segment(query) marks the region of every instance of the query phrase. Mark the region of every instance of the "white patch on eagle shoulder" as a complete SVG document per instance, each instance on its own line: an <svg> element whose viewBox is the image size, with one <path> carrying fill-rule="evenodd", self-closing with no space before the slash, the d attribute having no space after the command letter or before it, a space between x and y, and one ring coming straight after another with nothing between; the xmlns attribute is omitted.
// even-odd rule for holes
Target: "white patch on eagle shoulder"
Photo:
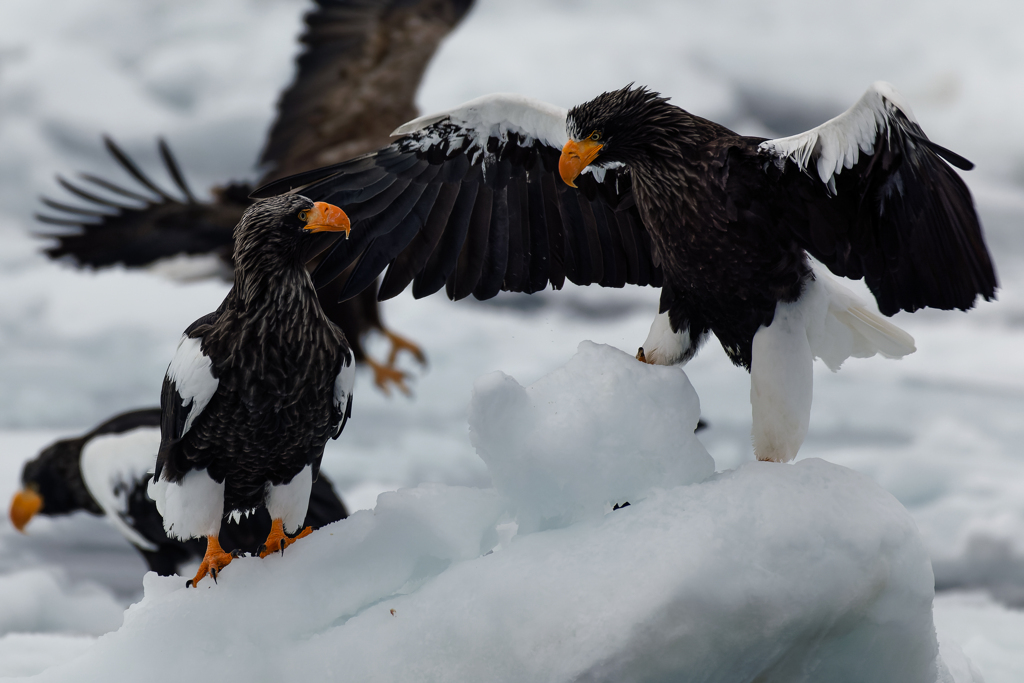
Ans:
<svg viewBox="0 0 1024 683"><path fill-rule="evenodd" d="M306 465L302 471L293 477L290 483L278 485L267 484L266 506L272 519L282 519L284 530L290 535L299 529L306 517L309 502L312 483L312 465Z"/></svg>
<svg viewBox="0 0 1024 683"><path fill-rule="evenodd" d="M205 469L188 471L180 483L173 483L163 478L151 481L148 490L150 497L154 500L163 519L163 526L168 535L181 540L218 535L223 515L225 482L218 483L211 478Z"/></svg>
<svg viewBox="0 0 1024 683"><path fill-rule="evenodd" d="M343 362L334 384L334 403L336 408L342 412L342 421L344 422L349 400L352 395L355 381L355 366L354 355L350 349L347 359Z"/></svg>
<svg viewBox="0 0 1024 683"><path fill-rule="evenodd" d="M840 174L843 168L850 168L858 162L860 152L870 155L874 153L874 145L880 131L889 132L891 111L898 108L909 121L916 123L916 119L906 101L890 83L879 81L872 84L858 102L845 112L821 125L801 134L762 142L759 146L759 151L775 156L780 164L786 159L792 160L801 171L807 171L813 161L819 177L828 187L830 192L835 193L834 176Z"/></svg>
<svg viewBox="0 0 1024 683"><path fill-rule="evenodd" d="M778 302L772 325L759 329L753 338L751 368L752 435L755 453L760 460L788 461L795 457L807 433L813 392L813 358L820 358L835 372L848 357L869 357L878 354L891 358L899 358L915 351L914 340L908 333L869 310L864 302L819 269L815 269L813 278L805 280L803 293L796 302Z"/></svg>
<svg viewBox="0 0 1024 683"><path fill-rule="evenodd" d="M202 353L201 344L202 338L193 338L183 335L180 341L176 352L167 370L166 377L173 383L180 398L182 407L191 406L181 436L188 432L193 422L210 401L217 389L219 381L212 373L212 360Z"/></svg>
<svg viewBox="0 0 1024 683"><path fill-rule="evenodd" d="M153 471L160 442L160 427L139 427L122 433L102 434L91 439L84 445L80 457L80 469L87 489L103 510L107 519L132 543L143 550L151 551L156 550L156 546L136 531L126 519L128 511L128 499L134 489L142 484L148 473Z"/></svg>
<svg viewBox="0 0 1024 683"><path fill-rule="evenodd" d="M507 139L509 132L518 133L526 139L523 144L531 144L535 139L560 151L568 140L565 123L568 110L535 99L516 94L497 93L477 98L452 109L420 117L401 126L393 132L392 136L407 135L425 130L434 124L447 121L459 127L472 141L472 147L478 150L486 150L488 137ZM442 138L429 131L421 139L421 148L425 149L439 144Z"/></svg>

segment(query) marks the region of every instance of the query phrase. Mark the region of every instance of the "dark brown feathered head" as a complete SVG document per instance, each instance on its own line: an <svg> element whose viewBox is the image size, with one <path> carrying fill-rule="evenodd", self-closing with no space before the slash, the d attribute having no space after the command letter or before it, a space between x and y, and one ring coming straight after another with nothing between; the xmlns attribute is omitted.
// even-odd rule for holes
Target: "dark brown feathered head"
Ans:
<svg viewBox="0 0 1024 683"><path fill-rule="evenodd" d="M668 99L644 87L635 87L631 84L619 90L603 93L590 101L570 109L567 116L567 131L571 139L578 142L589 140L598 143L602 146L596 164L615 162L629 163L632 155L650 136L651 129L678 116L679 109L668 104Z"/></svg>
<svg viewBox="0 0 1024 683"><path fill-rule="evenodd" d="M94 514L102 514L102 510L88 492L80 468L80 455L86 437L60 440L41 451L37 457L25 463L22 472L22 490L15 495L10 508L10 518L15 527L21 530L35 514L56 515L68 514L83 509Z"/></svg>
<svg viewBox="0 0 1024 683"><path fill-rule="evenodd" d="M247 279L287 268L303 267L309 255L309 235L313 233L330 232L344 232L347 236L350 230L350 223L346 214L336 206L323 202L315 202L298 194L285 194L258 201L246 210L234 231L235 244L234 255L237 283L240 276Z"/></svg>

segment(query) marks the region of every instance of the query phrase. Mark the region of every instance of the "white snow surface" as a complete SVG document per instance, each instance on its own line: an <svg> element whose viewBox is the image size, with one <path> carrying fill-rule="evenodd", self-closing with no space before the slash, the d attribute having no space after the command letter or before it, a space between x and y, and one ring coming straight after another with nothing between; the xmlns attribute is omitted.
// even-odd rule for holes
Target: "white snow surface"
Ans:
<svg viewBox="0 0 1024 683"><path fill-rule="evenodd" d="M799 458L821 458L864 473L896 497L912 514L928 550L940 590L977 590L994 597L963 605L940 593L934 608L942 648L959 644L989 683L1018 682L1024 670L1024 613L1004 605L1024 605L1024 313L1024 136L1017 134L1024 105L1024 5L1014 0L992 0L936 6L927 0L826 2L808 0L693 2L658 0L570 2L478 0L478 5L432 63L418 98L423 113L444 110L488 92L518 92L567 108L632 81L657 89L685 108L747 134L776 138L808 131L849 108L872 82L884 78L906 96L928 137L976 162L977 170L963 174L975 197L1001 281L999 300L966 313L923 311L893 319L916 338L918 351L897 363L876 359L847 362L837 375L815 365L813 415ZM121 182L127 179L103 151L99 134L109 132L161 183L168 186L153 140L158 133L168 138L198 196L215 183L256 176L252 169L281 86L289 79L305 2L294 0L99 0L95 2L8 0L0 10L0 376L0 481L9 496L18 488L21 465L54 439L83 432L118 411L157 404L161 381L183 328L218 305L228 290L222 282L173 283L159 276L116 269L87 274L45 260L30 232L40 193L68 201L52 177L86 170ZM414 383L415 400L387 399L375 391L366 372L357 377L353 417L339 441L329 443L323 465L353 511L373 506L379 492L431 482L476 487L489 485L490 475L470 443L466 418L474 380L500 369L527 385L567 361L583 338L635 352L657 311L658 292L567 287L564 292L500 297L489 305L402 296L384 305L384 322L423 345L431 365ZM11 633L0 638L2 672L23 675L60 663L120 622L109 615L139 598L145 565L125 540L101 518L83 514L59 518L36 517L24 535L0 524L0 580L13 577L34 618L4 623ZM712 341L685 367L710 427L698 435L721 472L751 462L749 380ZM80 589L102 593L104 609L79 610ZM514 522L500 522L499 538L511 537ZM387 343L379 338L370 350L386 354ZM77 614L67 622L45 616Z"/></svg>
<svg viewBox="0 0 1024 683"><path fill-rule="evenodd" d="M711 478L711 459L698 441L659 430L660 423L675 422L691 436L700 408L682 370L641 364L614 348L583 343L574 359L524 390L508 376L487 376L476 386L470 412L475 443L494 473L498 491L430 484L380 495L375 508L323 528L276 559L238 558L215 584L188 589L179 577L146 576L144 598L127 610L124 625L70 662L47 669L37 680L183 680L227 666L238 679L395 681L654 680L870 681L911 683L955 680L939 656L931 609L933 577L927 552L910 515L897 500L863 475L815 458L790 466L754 462ZM561 516L555 525L545 508L541 529L529 504L548 501L550 470L571 476L571 504L582 501L587 515ZM189 654L170 667L152 667L170 643ZM612 511L605 501L609 491L631 495L630 506ZM677 471L656 477L647 460ZM668 443L686 467L665 461ZM639 446L621 435L649 434ZM561 462L539 464L548 452ZM513 438L508 425L528 436ZM618 457L633 467L606 462ZM603 501L604 510L585 508Z"/></svg>
<svg viewBox="0 0 1024 683"><path fill-rule="evenodd" d="M714 461L693 433L701 412L697 396L681 368L645 365L613 347L582 341L576 354L567 364L524 388L513 378L498 371L480 379L475 383L469 417L470 439L487 466L497 489L510 500L521 532L560 527L568 523L607 512L616 504L638 501L650 488L678 486L702 481L714 473Z"/></svg>

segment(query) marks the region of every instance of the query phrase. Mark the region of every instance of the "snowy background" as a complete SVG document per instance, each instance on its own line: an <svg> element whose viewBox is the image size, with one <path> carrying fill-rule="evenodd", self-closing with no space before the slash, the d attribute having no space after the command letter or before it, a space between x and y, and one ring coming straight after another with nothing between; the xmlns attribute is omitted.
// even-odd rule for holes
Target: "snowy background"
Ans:
<svg viewBox="0 0 1024 683"><path fill-rule="evenodd" d="M1024 678L1024 561L1024 152L1020 110L1024 110L1024 5L1010 0L967 3L778 1L664 2L482 0L432 63L418 101L424 111L446 108L489 91L522 92L566 107L633 80L658 89L685 108L749 134L780 135L802 131L846 109L873 80L889 80L907 97L928 135L978 164L965 178L975 195L1002 284L998 301L965 314L928 311L895 317L917 340L918 352L902 361L850 360L838 375L817 366L812 428L800 455L849 467L878 482L910 511L932 559L937 587L935 621L940 637L959 644L990 683ZM116 411L156 404L161 377L183 327L216 306L227 290L220 284L177 285L150 274L114 270L88 275L45 261L30 233L40 193L63 198L52 176L85 170L119 178L98 140L103 131L116 137L146 168L157 169L155 135L167 136L196 191L231 178L250 178L279 90L289 80L305 3L282 0L39 2L9 0L0 7L0 434L0 493L15 491L21 464L54 438L83 431ZM361 375L352 419L342 439L331 444L323 464L352 510L373 507L378 493L428 482L475 487L490 487L491 475L469 440L468 408L475 379L499 369L527 385L566 363L584 338L633 352L645 337L658 299L655 291L576 289L484 303L401 297L383 308L386 322L423 345L431 365L415 382L415 399L384 398ZM125 607L142 596L143 562L104 522L84 516L55 521L34 519L26 537L0 527L0 635L0 673L29 674L87 651L99 635L119 627ZM685 368L711 427L699 436L720 472L750 462L748 378L712 342Z"/></svg>

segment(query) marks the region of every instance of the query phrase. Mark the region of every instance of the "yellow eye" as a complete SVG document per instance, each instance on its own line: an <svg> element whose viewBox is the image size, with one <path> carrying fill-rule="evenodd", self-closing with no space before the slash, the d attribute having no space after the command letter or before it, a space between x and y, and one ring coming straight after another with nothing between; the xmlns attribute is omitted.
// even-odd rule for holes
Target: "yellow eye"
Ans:
<svg viewBox="0 0 1024 683"><path fill-rule="evenodd" d="M589 138L590 140L595 142L600 141L602 136L600 131L595 130L590 134Z"/></svg>
<svg viewBox="0 0 1024 683"><path fill-rule="evenodd" d="M298 218L302 221L304 222L308 222L308 212L307 210L303 210L298 214Z"/></svg>

